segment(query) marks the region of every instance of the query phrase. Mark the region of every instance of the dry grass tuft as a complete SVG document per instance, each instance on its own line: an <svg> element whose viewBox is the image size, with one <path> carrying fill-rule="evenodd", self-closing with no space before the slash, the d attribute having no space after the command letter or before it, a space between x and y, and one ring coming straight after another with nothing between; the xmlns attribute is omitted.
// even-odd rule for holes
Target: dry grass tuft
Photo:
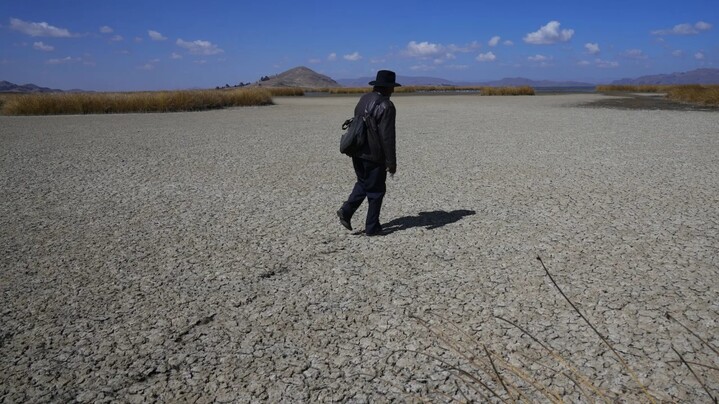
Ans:
<svg viewBox="0 0 719 404"><path fill-rule="evenodd" d="M667 97L673 100L695 104L719 106L719 85L704 86L700 85L684 85L682 86L674 86L668 89L667 93Z"/></svg>
<svg viewBox="0 0 719 404"><path fill-rule="evenodd" d="M321 92L325 92L329 94L362 94L372 90L366 87L339 87L337 88L329 88L315 89L312 91Z"/></svg>
<svg viewBox="0 0 719 404"><path fill-rule="evenodd" d="M502 96L515 95L535 95L535 92L533 88L529 86L521 86L517 87L482 87L479 94L486 96L494 96L498 95Z"/></svg>
<svg viewBox="0 0 719 404"><path fill-rule="evenodd" d="M671 86L661 85L599 85L594 89L598 92L634 92L657 93L665 92Z"/></svg>
<svg viewBox="0 0 719 404"><path fill-rule="evenodd" d="M18 97L22 95L21 94L13 93L0 93L0 112L2 109L3 105L7 103L8 101Z"/></svg>
<svg viewBox="0 0 719 404"><path fill-rule="evenodd" d="M295 87L267 87L266 89L270 92L272 96L305 96L305 91L303 88Z"/></svg>
<svg viewBox="0 0 719 404"><path fill-rule="evenodd" d="M604 85L596 87L596 91L608 93L613 92L636 92L659 93L666 93L668 99L693 104L719 106L719 85L639 85L635 86L631 85Z"/></svg>
<svg viewBox="0 0 719 404"><path fill-rule="evenodd" d="M70 114L92 114L154 112L196 111L236 106L251 106L272 104L271 92L263 89L235 89L233 90L211 90L116 93L73 93L29 94L8 98L2 107L2 113L6 115L47 115Z"/></svg>

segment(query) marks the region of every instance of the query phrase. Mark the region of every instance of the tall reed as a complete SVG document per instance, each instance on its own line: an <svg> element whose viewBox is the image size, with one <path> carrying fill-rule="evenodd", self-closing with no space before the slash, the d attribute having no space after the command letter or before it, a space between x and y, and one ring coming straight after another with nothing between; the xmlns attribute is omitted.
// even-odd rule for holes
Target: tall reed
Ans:
<svg viewBox="0 0 719 404"><path fill-rule="evenodd" d="M266 90L268 90L272 96L305 96L305 91L303 88L295 87L267 87Z"/></svg>
<svg viewBox="0 0 719 404"><path fill-rule="evenodd" d="M654 93L665 92L671 86L663 85L599 85L595 87L595 92L639 92Z"/></svg>
<svg viewBox="0 0 719 404"><path fill-rule="evenodd" d="M667 94L667 98L674 100L696 104L706 105L719 106L719 85L684 85L680 86L674 86L668 89Z"/></svg>
<svg viewBox="0 0 719 404"><path fill-rule="evenodd" d="M269 91L262 89L234 89L232 90L204 90L182 91L143 92L123 93L68 93L32 94L13 97L7 100L2 107L2 113L6 115L45 115L68 114L99 114L112 113L197 111L235 106L272 105L272 97Z"/></svg>
<svg viewBox="0 0 719 404"><path fill-rule="evenodd" d="M521 86L517 87L482 87L479 94L486 96L503 95L501 96L512 95L535 95L535 92L533 88L529 86Z"/></svg>

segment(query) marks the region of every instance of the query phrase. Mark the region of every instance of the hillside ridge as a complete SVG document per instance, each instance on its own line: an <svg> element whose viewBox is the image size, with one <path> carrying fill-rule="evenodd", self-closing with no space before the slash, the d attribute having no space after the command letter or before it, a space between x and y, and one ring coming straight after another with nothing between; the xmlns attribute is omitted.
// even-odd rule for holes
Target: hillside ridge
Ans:
<svg viewBox="0 0 719 404"><path fill-rule="evenodd" d="M342 87L339 83L327 76L316 72L304 66L299 66L273 76L265 76L258 81L251 84L252 86L271 87L293 87L316 88L321 88Z"/></svg>
<svg viewBox="0 0 719 404"><path fill-rule="evenodd" d="M684 72L676 72L669 74L647 75L636 78L626 78L614 81L610 84L619 85L671 85L694 84L719 84L719 69L711 68L702 68Z"/></svg>

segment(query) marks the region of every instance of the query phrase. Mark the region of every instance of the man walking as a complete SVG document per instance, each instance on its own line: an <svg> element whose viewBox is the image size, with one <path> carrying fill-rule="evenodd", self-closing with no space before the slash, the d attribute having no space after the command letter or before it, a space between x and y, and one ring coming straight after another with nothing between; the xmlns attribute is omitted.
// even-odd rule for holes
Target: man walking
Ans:
<svg viewBox="0 0 719 404"><path fill-rule="evenodd" d="M366 219L365 234L369 236L382 235L382 227L379 219L382 202L386 191L386 173L394 174L396 170L395 124L396 110L394 105L389 99L395 87L402 86L396 82L396 74L388 70L379 70L375 80L368 83L373 86L373 91L361 97L354 111L355 120L361 118L367 110L370 116L368 122L367 141L363 147L352 156L352 160L357 179L353 189L347 200L337 212L341 225L352 231L351 218L366 197L369 205Z"/></svg>

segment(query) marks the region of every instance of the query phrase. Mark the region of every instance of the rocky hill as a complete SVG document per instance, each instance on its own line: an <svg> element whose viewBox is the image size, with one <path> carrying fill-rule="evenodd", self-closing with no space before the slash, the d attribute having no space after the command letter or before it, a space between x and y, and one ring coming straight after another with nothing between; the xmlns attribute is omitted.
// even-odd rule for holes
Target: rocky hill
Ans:
<svg viewBox="0 0 719 404"><path fill-rule="evenodd" d="M329 77L318 73L306 67L300 66L289 70L274 76L267 76L252 84L253 86L272 87L293 87L320 88L341 87L341 85Z"/></svg>
<svg viewBox="0 0 719 404"><path fill-rule="evenodd" d="M626 78L612 82L611 84L622 85L667 85L690 84L719 84L719 69L702 68L686 72L679 72L668 74L652 75L642 76L638 78Z"/></svg>

